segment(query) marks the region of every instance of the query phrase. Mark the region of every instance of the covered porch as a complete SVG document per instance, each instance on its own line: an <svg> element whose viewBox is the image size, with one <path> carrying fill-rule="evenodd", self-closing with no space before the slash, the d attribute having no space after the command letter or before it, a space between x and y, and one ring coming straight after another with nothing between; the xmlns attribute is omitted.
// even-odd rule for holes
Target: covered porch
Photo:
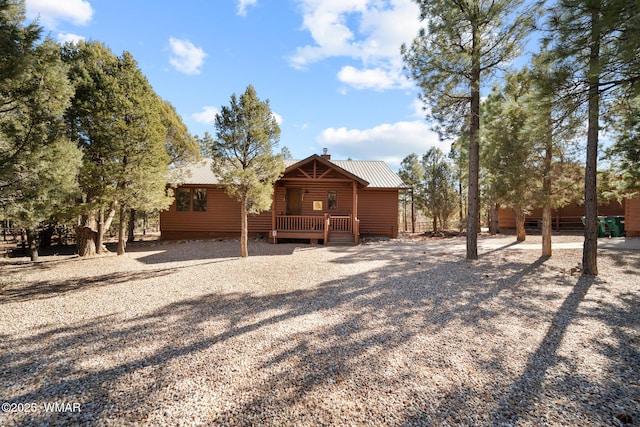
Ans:
<svg viewBox="0 0 640 427"><path fill-rule="evenodd" d="M318 243L321 239L325 245L332 244L359 244L359 220L352 215L333 215L326 213L322 215L279 215L275 216L275 226L272 234L273 242L277 243L278 239L309 239L311 243Z"/></svg>
<svg viewBox="0 0 640 427"><path fill-rule="evenodd" d="M272 220L271 237L274 244L280 239L309 239L312 244L321 241L325 244L359 244L358 194L360 188L369 185L366 181L329 162L326 158L314 155L303 161L292 164L286 169L284 175L275 185L272 206Z"/></svg>

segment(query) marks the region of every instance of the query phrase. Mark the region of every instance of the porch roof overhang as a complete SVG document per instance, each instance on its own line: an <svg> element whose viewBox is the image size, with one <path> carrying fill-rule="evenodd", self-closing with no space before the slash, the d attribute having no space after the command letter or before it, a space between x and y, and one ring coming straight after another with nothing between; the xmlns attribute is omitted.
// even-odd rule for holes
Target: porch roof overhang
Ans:
<svg viewBox="0 0 640 427"><path fill-rule="evenodd" d="M321 180L339 182L355 182L362 187L366 187L369 186L369 182L362 178L344 169L332 162L316 154L313 155L292 164L287 167L279 181L302 181L314 179ZM335 170L346 179L326 178L322 175L314 177L309 176L305 178L299 178L301 177L293 178L287 177L287 174L299 170L301 171L304 166L315 161L324 166L329 170Z"/></svg>

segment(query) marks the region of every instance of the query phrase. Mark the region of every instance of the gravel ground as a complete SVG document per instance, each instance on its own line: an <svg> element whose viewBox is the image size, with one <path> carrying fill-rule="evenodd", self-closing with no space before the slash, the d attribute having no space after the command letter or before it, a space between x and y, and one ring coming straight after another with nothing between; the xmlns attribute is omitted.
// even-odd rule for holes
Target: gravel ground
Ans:
<svg viewBox="0 0 640 427"><path fill-rule="evenodd" d="M293 425L398 426L467 425L537 426L596 425L640 425L640 251L600 249L598 278L580 276L581 249L556 249L551 259L539 258L539 250L513 244L513 238L482 236L479 261L464 261L464 238L368 242L357 247L330 247L252 242L249 259L239 259L238 242L145 243L131 246L125 256L108 255L85 260L70 255L45 257L34 265L23 259L0 259L0 382L0 425ZM554 237L554 243L576 243L581 237Z"/></svg>

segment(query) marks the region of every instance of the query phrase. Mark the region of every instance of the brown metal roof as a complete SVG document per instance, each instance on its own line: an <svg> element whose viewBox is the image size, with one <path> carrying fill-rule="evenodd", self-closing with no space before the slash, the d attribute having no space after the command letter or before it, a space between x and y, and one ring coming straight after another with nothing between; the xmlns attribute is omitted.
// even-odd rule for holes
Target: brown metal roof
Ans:
<svg viewBox="0 0 640 427"><path fill-rule="evenodd" d="M405 188L405 184L402 181L384 161L352 160L326 160L329 162L349 173L369 183L368 188ZM172 170L170 181L171 184L214 185L219 184L219 178L212 172L211 167L212 162L209 158L196 163ZM286 169L296 164L309 159L302 160L296 160L288 159L284 161Z"/></svg>

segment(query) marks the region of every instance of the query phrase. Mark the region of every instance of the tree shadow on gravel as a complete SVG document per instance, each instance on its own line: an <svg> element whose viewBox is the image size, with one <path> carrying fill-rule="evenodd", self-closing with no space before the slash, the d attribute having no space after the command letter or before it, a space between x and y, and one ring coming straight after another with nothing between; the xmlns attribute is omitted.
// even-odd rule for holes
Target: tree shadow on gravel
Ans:
<svg viewBox="0 0 640 427"><path fill-rule="evenodd" d="M6 259L0 260L0 271L4 276L4 274L20 272L26 272L50 269L59 267L70 262L76 262L80 261L79 256L75 255L74 256L64 257L53 256L51 257L44 257L40 258L40 261L34 262L22 259Z"/></svg>
<svg viewBox="0 0 640 427"><path fill-rule="evenodd" d="M581 281L572 289L575 278L548 270L543 259L522 260L505 258L499 262L487 259L472 264L452 256L402 252L397 246L379 247L375 250L337 249L335 263L371 262L377 267L338 279L322 282L316 287L276 293L212 293L171 303L151 312L96 318L61 327L46 327L17 336L5 336L0 345L1 401L12 403L63 401L81 403L82 412L1 414L12 417L1 424L64 425L201 423L207 425L454 425L489 425L495 421L513 420L512 407L504 403L508 395L520 393L528 399L536 392L525 388L539 386L566 329L591 283ZM512 332L513 328L542 330L551 327L561 332L550 332L532 353ZM530 381L513 374L513 363L529 371ZM538 286L543 275L554 275L547 288ZM482 382L486 375L491 376L491 384ZM606 307L601 320L609 319ZM599 408L581 408L588 413Z"/></svg>
<svg viewBox="0 0 640 427"><path fill-rule="evenodd" d="M85 277L63 280L47 280L23 283L12 283L3 288L0 294L0 305L4 304L57 297L64 294L102 287L107 287L111 285L122 283L128 283L140 280L145 280L161 276L172 274L177 269L164 269L160 270L131 272L117 272L90 277Z"/></svg>
<svg viewBox="0 0 640 427"><path fill-rule="evenodd" d="M223 241L213 240L211 241L162 242L151 244L145 244L127 248L128 253L151 252L151 254L137 258L140 262L147 264L159 264L171 262L180 262L202 260L208 260L240 258L240 244L232 241ZM248 247L249 257L262 256L290 255L297 250L311 250L319 248L319 246L291 244L283 244L273 245L267 242L259 241L250 241Z"/></svg>
<svg viewBox="0 0 640 427"><path fill-rule="evenodd" d="M600 263L604 262L609 263L622 272L629 275L640 276L640 251L636 250L623 250L618 249L614 250L610 250L606 251L606 256L599 256Z"/></svg>
<svg viewBox="0 0 640 427"><path fill-rule="evenodd" d="M640 287L636 287L633 292L626 292L620 295L615 304L608 302L601 302L599 307L585 315L609 326L612 333L612 340L602 340L596 343L597 349L602 356L618 363L610 363L607 370L604 374L606 385L597 399L582 399L591 406L606 408L610 415L625 424L639 425L640 419L640 366ZM582 392L587 398L591 396L593 388L597 388L597 384L590 388L582 385L572 387Z"/></svg>
<svg viewBox="0 0 640 427"><path fill-rule="evenodd" d="M492 420L493 425L516 425L520 418L529 413L535 397L537 398L542 389L542 384L548 369L558 363L557 351L560 345L569 325L574 321L580 304L594 282L595 278L582 275L569 295L552 319L547 332L536 351L529 358L523 372L504 395L503 402L493 411ZM536 420L541 423L547 420Z"/></svg>

